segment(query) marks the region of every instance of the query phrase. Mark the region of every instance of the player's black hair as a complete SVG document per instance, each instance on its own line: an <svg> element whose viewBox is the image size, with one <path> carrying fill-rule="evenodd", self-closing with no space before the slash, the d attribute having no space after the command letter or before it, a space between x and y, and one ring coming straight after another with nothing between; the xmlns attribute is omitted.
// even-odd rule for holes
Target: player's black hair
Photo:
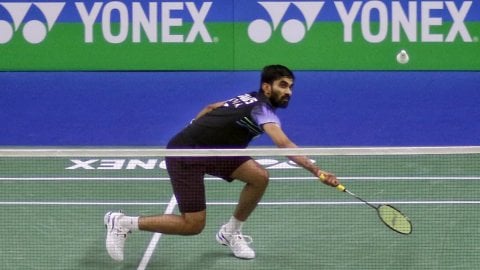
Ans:
<svg viewBox="0 0 480 270"><path fill-rule="evenodd" d="M270 84L274 81L283 77L288 77L292 79L293 81L295 78L293 72L288 68L287 67L282 65L277 64L275 65L269 65L264 67L261 74L261 78L260 91L261 89L261 84L266 83Z"/></svg>

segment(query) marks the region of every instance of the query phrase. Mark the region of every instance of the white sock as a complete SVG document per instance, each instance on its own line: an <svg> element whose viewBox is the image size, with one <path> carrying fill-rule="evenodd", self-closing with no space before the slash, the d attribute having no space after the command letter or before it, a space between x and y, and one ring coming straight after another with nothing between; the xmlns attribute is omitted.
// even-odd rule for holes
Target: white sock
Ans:
<svg viewBox="0 0 480 270"><path fill-rule="evenodd" d="M238 220L234 217L232 216L229 221L226 225L225 228L227 232L240 232L242 229L244 222Z"/></svg>
<svg viewBox="0 0 480 270"><path fill-rule="evenodd" d="M139 217L123 216L118 219L118 221L121 226L126 228L132 231L136 231L139 229L138 220L139 222Z"/></svg>

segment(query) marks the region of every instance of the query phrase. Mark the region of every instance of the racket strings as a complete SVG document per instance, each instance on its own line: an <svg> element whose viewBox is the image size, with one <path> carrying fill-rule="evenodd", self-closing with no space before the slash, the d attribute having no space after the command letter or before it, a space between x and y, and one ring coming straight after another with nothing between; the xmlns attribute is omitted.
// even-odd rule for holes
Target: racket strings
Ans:
<svg viewBox="0 0 480 270"><path fill-rule="evenodd" d="M410 234L412 230L412 225L410 220L402 213L400 211L389 205L383 205L378 208L379 218L389 227L395 231L404 234Z"/></svg>

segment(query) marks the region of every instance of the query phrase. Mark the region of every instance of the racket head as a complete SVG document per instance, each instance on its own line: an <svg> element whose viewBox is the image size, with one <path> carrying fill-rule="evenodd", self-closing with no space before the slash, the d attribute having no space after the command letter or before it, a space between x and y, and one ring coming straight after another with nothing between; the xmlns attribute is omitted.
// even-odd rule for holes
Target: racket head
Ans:
<svg viewBox="0 0 480 270"><path fill-rule="evenodd" d="M400 211L394 207L390 205L380 205L377 209L378 216L386 226L395 231L401 234L407 235L411 233L413 229L413 225L409 218Z"/></svg>

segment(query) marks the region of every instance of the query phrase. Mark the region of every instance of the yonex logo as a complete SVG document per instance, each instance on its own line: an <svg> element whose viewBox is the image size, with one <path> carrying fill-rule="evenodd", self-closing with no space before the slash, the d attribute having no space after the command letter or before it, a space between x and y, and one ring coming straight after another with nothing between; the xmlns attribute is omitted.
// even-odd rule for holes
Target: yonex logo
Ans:
<svg viewBox="0 0 480 270"><path fill-rule="evenodd" d="M325 2L299 1L293 2L258 2L266 11L271 18L271 22L262 19L258 19L251 22L248 27L248 34L251 40L257 43L263 43L269 40L274 32L281 26L281 35L288 43L297 43L303 40L306 34L310 29L321 10ZM290 19L282 23L282 20L290 6L295 6L300 11L304 18L304 20L294 19Z"/></svg>
<svg viewBox="0 0 480 270"><path fill-rule="evenodd" d="M149 159L145 160L141 159L84 159L86 160L78 159L70 159L71 165L65 168L67 170L122 170L124 169L129 170L142 169L149 170L153 170L158 168L162 169L166 169L166 164L164 160L158 159ZM268 169L300 169L301 167L292 161L280 161L275 159L269 158L264 158L262 159L257 159L256 161L263 166ZM310 161L316 164L316 161L312 160Z"/></svg>
<svg viewBox="0 0 480 270"><path fill-rule="evenodd" d="M0 44L4 44L10 42L13 37L14 33L18 31L22 25L22 33L25 40L30 43L35 44L41 43L46 38L47 34L52 28L61 12L65 4L61 2L34 2L36 3L2 2L0 6L6 10L10 16L11 22L3 18L0 21ZM34 7L38 8L45 18L46 24L39 20L34 19L24 22L27 13Z"/></svg>

